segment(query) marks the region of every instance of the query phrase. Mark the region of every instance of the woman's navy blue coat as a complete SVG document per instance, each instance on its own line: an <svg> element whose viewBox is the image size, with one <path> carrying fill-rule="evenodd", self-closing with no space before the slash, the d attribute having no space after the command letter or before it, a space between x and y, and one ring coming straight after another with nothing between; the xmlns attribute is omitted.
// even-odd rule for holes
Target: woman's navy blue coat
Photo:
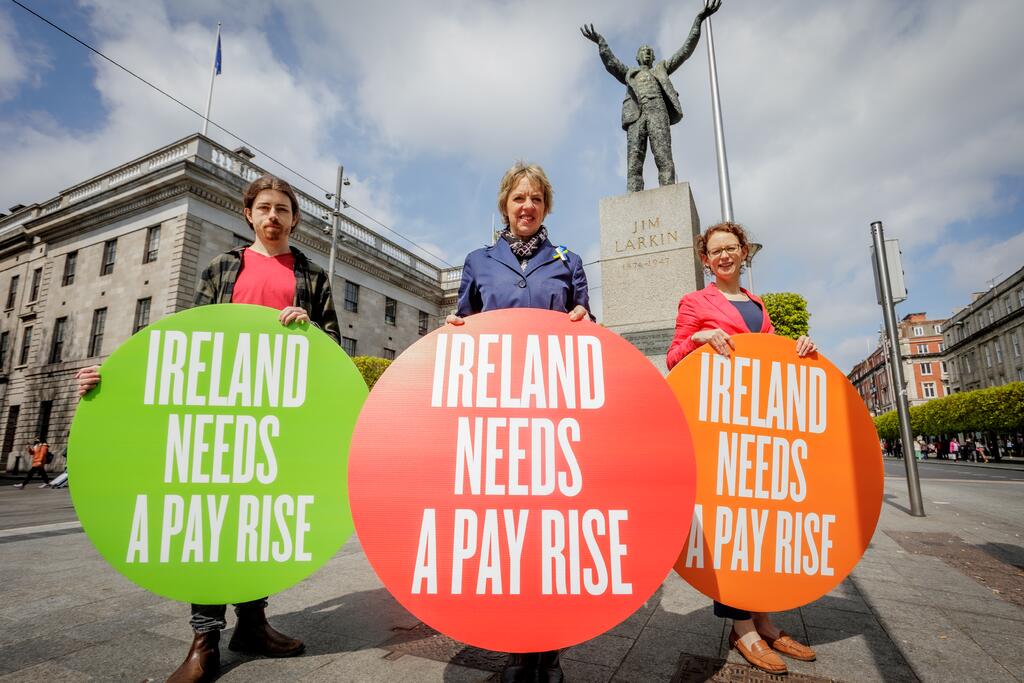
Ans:
<svg viewBox="0 0 1024 683"><path fill-rule="evenodd" d="M525 271L521 269L519 262L504 239L498 239L495 245L473 251L465 259L456 312L461 317L485 311L507 308L534 308L568 312L580 304L590 312L587 280L581 258L577 253L565 252L565 261L557 257L554 246L547 239L530 260Z"/></svg>

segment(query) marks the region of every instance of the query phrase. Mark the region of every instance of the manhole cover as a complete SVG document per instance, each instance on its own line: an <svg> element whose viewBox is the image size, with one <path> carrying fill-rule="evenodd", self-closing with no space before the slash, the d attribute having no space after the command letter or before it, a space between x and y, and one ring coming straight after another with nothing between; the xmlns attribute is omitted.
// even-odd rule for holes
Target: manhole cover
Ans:
<svg viewBox="0 0 1024 683"><path fill-rule="evenodd" d="M679 666L672 679L672 683L695 683L708 681L722 683L842 683L838 680L791 672L785 675L768 674L749 666L730 663L720 659L715 659L683 654L680 658Z"/></svg>
<svg viewBox="0 0 1024 683"><path fill-rule="evenodd" d="M491 672L500 672L504 666L507 654L476 648L454 640L436 631L425 624L421 623L410 629L401 631L380 647L389 651L386 659L396 659L405 655L409 655Z"/></svg>

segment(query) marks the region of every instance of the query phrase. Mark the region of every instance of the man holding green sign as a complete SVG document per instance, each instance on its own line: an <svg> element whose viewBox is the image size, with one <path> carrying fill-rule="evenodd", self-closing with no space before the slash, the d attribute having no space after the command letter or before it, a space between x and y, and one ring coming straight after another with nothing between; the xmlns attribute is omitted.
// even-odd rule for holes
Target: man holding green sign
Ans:
<svg viewBox="0 0 1024 683"><path fill-rule="evenodd" d="M258 561L283 563L280 573L305 561L298 571L308 575L313 555L306 551L318 541L316 534L303 550L303 533L315 526L317 510L308 510L314 499L348 507L335 479L318 496L282 494L295 480L275 461L273 443L277 436L309 435L305 418L290 420L287 409L315 399L306 395L307 357L316 351L318 335L253 335L243 330L253 316L223 316L226 333L152 329L147 353L142 350L143 341L134 338L125 343L139 348L134 357L148 357L143 404L171 407L147 412L167 424L166 463L160 463L156 480L179 485L204 484L206 495L137 494L126 555L123 551L125 531L105 522L94 504L99 490L84 480L79 515L97 548L125 575L161 595L201 594L195 586L178 586L186 575L193 582L217 560L220 537L237 523L237 581L244 585L247 572L278 571L273 565L261 570ZM219 254L203 272L194 304L254 304L279 310L280 324L312 323L340 344L340 331L327 275L288 240L300 217L297 197L287 182L267 174L251 183L243 194L243 213L254 233L253 245ZM192 604L191 624L196 635L186 659L168 680L176 683L211 680L219 672L219 632L226 627L224 604ZM235 604L238 620L229 648L246 653L274 657L296 656L304 650L304 644L273 629L265 618L266 597ZM266 407L280 410L248 410L261 416L223 414L197 415L169 412L192 405ZM76 373L80 397L100 383L100 368L94 365ZM207 444L200 445L204 419L217 435L211 448L212 472L201 472ZM181 366L173 367L175 357L182 359L189 357L187 398L182 399L184 381L167 389L168 378L183 377ZM147 576L166 569L165 577L149 585L132 573L152 561ZM207 392L195 391L197 367L206 371ZM83 450L95 450L99 442L83 428ZM261 393L260 377L284 377ZM133 382L123 371L117 375L119 393ZM118 549L105 552L105 535L117 536ZM149 535L149 517L163 522ZM279 581L286 588L295 577L288 574ZM194 563L185 570L177 565L179 544L181 563ZM276 371L268 359L261 370L261 358L278 360ZM345 475L343 466L338 474L342 488ZM270 543L270 526L279 540ZM83 410L92 418L102 410ZM202 342L212 342L212 349L202 350ZM226 465L233 444L233 465ZM222 436L233 433L237 444ZM185 539L174 545L175 534ZM237 495L242 491L264 495Z"/></svg>

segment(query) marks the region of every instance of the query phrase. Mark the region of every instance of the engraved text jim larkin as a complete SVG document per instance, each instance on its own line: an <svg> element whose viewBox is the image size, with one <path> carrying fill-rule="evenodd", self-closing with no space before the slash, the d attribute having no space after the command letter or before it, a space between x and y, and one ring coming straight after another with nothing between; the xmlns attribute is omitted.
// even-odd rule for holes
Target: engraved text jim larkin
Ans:
<svg viewBox="0 0 1024 683"><path fill-rule="evenodd" d="M621 253L639 251L651 248L662 247L678 242L678 230L662 230L660 217L634 220L632 236L624 241L615 240L615 253Z"/></svg>

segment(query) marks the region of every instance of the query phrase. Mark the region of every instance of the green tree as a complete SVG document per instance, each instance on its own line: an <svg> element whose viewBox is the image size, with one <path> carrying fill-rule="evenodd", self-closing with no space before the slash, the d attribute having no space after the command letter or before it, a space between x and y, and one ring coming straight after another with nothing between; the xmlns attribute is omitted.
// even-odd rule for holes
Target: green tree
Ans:
<svg viewBox="0 0 1024 683"><path fill-rule="evenodd" d="M779 292L777 293L766 293L761 295L770 318L775 328L776 334L793 339L808 334L810 314L808 310L806 300L799 294L788 292Z"/></svg>
<svg viewBox="0 0 1024 683"><path fill-rule="evenodd" d="M976 432L1008 433L1024 428L1024 382L1015 382L1001 386L954 394L910 408L911 429L915 434L936 435L963 432ZM883 438L892 439L898 437L898 418L894 410L874 418L877 434Z"/></svg>
<svg viewBox="0 0 1024 683"><path fill-rule="evenodd" d="M352 359L367 385L368 389L372 389L378 379L390 365L392 361L387 359L369 356L357 356Z"/></svg>

